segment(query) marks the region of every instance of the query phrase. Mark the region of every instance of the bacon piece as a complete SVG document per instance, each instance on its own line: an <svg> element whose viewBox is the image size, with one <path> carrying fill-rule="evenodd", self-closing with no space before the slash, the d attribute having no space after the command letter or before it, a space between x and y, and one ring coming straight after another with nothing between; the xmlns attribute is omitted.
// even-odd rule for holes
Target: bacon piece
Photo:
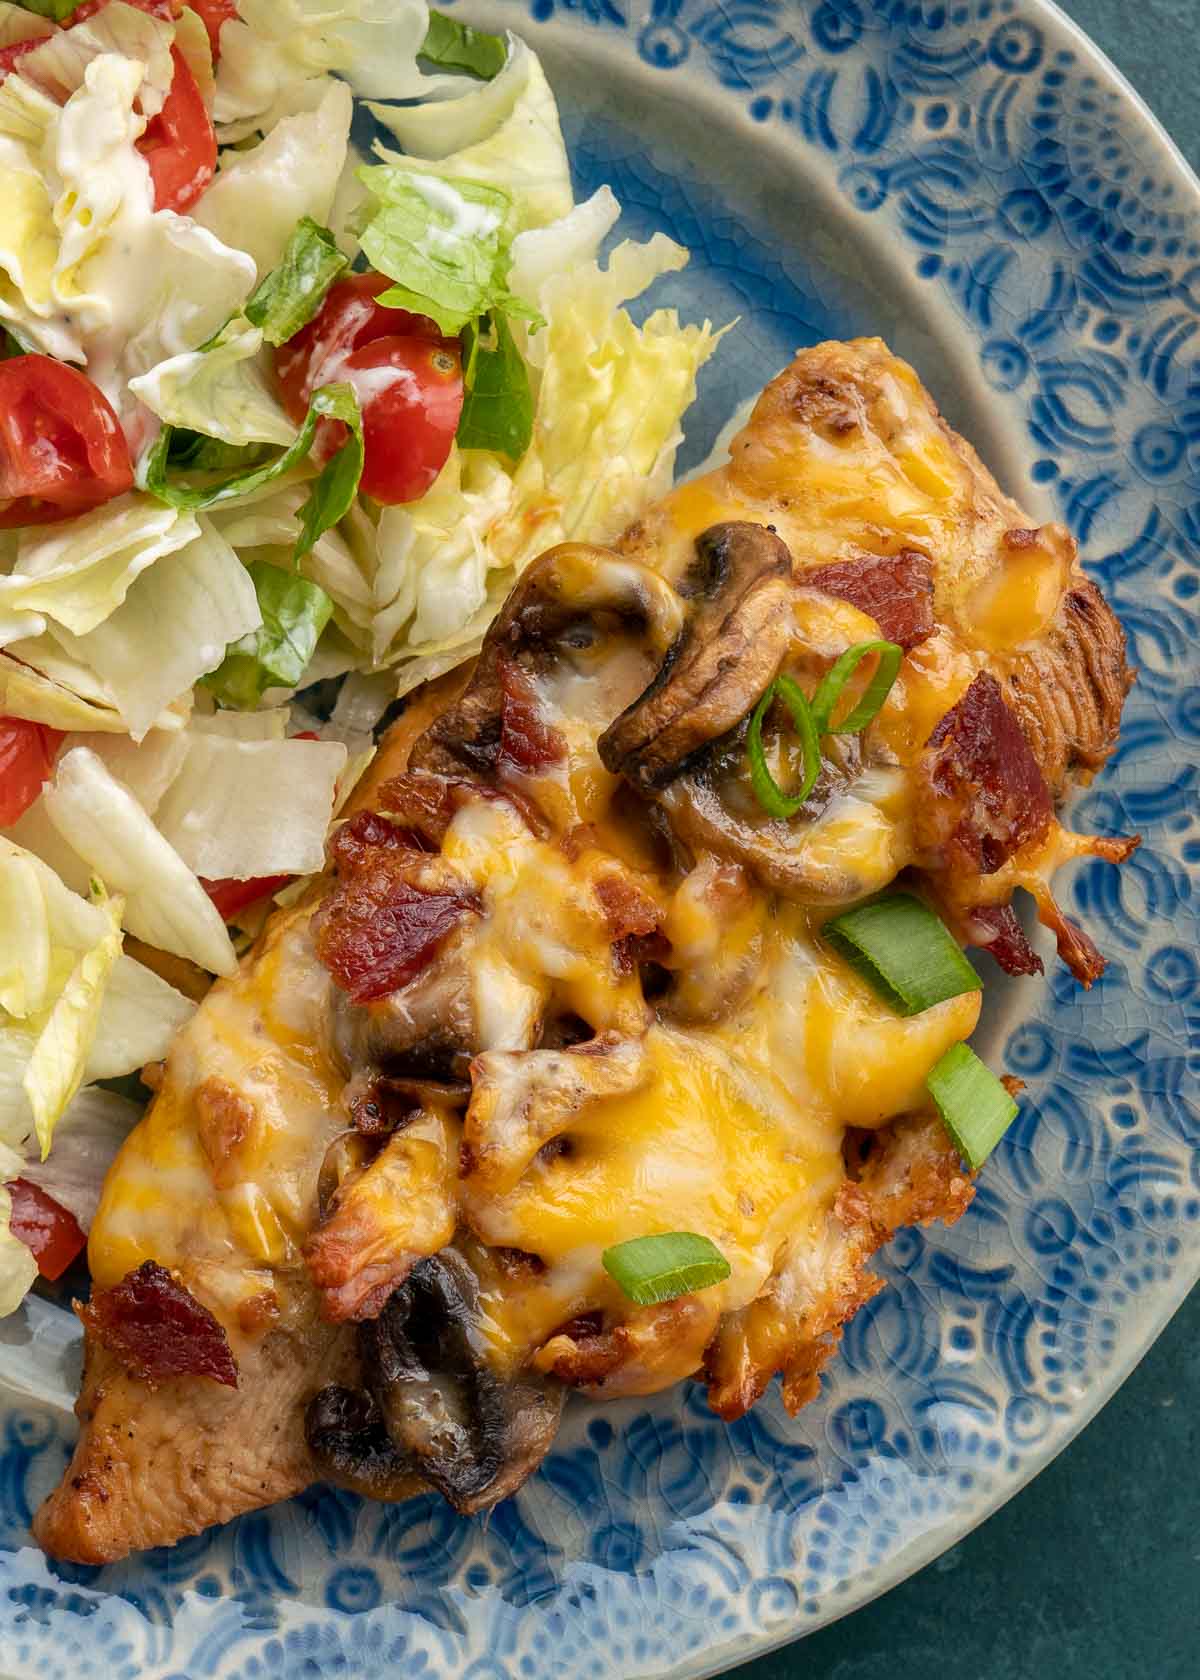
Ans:
<svg viewBox="0 0 1200 1680"><path fill-rule="evenodd" d="M966 930L970 944L987 950L1005 973L1014 976L1041 975L1044 971L1043 963L1030 944L1010 904L975 906L968 912Z"/></svg>
<svg viewBox="0 0 1200 1680"><path fill-rule="evenodd" d="M445 938L467 914L479 911L479 897L445 861L404 845L402 838L373 846L354 839L344 845L357 848L350 873L335 886L318 913L316 940L319 959L354 1003L362 1004L384 996L409 982L432 960ZM335 840L335 851L345 832L360 820L355 817Z"/></svg>
<svg viewBox="0 0 1200 1680"><path fill-rule="evenodd" d="M916 550L903 550L893 556L883 556L865 553L854 559L821 566L801 573L798 581L804 586L843 599L876 621L882 636L908 650L927 639L936 627L933 608L932 564L928 556Z"/></svg>
<svg viewBox="0 0 1200 1680"><path fill-rule="evenodd" d="M497 660L501 694L501 723L497 770L511 769L523 774L535 774L563 761L566 755L566 744L562 734L545 721L539 696L529 676L515 660L501 654Z"/></svg>
<svg viewBox="0 0 1200 1680"><path fill-rule="evenodd" d="M1040 898L1038 908L1039 920L1055 933L1058 955L1086 991L1106 972L1106 960L1091 938L1082 928L1063 913L1048 889Z"/></svg>
<svg viewBox="0 0 1200 1680"><path fill-rule="evenodd" d="M238 1370L222 1324L169 1271L149 1259L113 1287L94 1291L88 1304L76 1303L76 1312L87 1330L91 1331L130 1373L153 1389L162 1381L185 1376L205 1377L229 1387L238 1387Z"/></svg>
<svg viewBox="0 0 1200 1680"><path fill-rule="evenodd" d="M1051 796L1040 768L995 678L987 671L978 673L963 697L938 723L925 746L919 774L930 797L920 802L917 827L923 850L938 857L940 866L953 875L992 874L1023 845L1044 835L1053 816Z"/></svg>

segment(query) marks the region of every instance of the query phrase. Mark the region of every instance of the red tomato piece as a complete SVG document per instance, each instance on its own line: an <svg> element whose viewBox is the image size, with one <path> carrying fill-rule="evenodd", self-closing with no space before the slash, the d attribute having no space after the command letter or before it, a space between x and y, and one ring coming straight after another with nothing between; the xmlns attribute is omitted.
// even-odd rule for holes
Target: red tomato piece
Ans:
<svg viewBox="0 0 1200 1680"><path fill-rule="evenodd" d="M342 278L330 288L315 319L276 351L276 365L285 406L297 425L303 422L313 390L341 376L338 370L347 355L377 338L396 336L418 338L455 345L458 341L445 339L432 319L379 305L374 299L393 285L389 277L370 271Z"/></svg>
<svg viewBox="0 0 1200 1680"><path fill-rule="evenodd" d="M15 43L5 48L0 51L0 80L14 68L19 59L42 44L44 38L34 38Z"/></svg>
<svg viewBox="0 0 1200 1680"><path fill-rule="evenodd" d="M11 1200L11 1230L32 1252L42 1276L50 1280L58 1279L85 1246L86 1236L73 1215L33 1183L18 1178L7 1185Z"/></svg>
<svg viewBox="0 0 1200 1680"><path fill-rule="evenodd" d="M271 877L242 879L232 878L209 879L200 877L202 885L223 918L227 921L239 911L278 891L292 880L290 874Z"/></svg>
<svg viewBox="0 0 1200 1680"><path fill-rule="evenodd" d="M16 821L38 797L42 787L52 772L55 757L64 737L62 732L23 718L1 717L0 722L0 828L6 828Z"/></svg>
<svg viewBox="0 0 1200 1680"><path fill-rule="evenodd" d="M238 17L237 0L190 0L191 9L195 11L205 25L208 35L214 64L220 59L220 33L222 24Z"/></svg>
<svg viewBox="0 0 1200 1680"><path fill-rule="evenodd" d="M133 473L128 446L117 417L104 394L81 371L41 354L26 354L0 362L0 529L50 523L85 512L132 488Z"/></svg>
<svg viewBox="0 0 1200 1680"><path fill-rule="evenodd" d="M337 376L355 389L363 416L364 464L360 490L384 505L406 503L425 495L446 462L457 428L464 397L461 358L457 345L414 338L390 337L373 340L346 357ZM322 421L317 428L313 452L318 461L327 461L344 443L348 429L339 421Z"/></svg>
<svg viewBox="0 0 1200 1680"><path fill-rule="evenodd" d="M216 170L217 146L214 128L196 79L178 47L171 47L175 75L161 111L150 120L136 147L146 159L153 183L155 209L182 212L192 206L212 180Z"/></svg>

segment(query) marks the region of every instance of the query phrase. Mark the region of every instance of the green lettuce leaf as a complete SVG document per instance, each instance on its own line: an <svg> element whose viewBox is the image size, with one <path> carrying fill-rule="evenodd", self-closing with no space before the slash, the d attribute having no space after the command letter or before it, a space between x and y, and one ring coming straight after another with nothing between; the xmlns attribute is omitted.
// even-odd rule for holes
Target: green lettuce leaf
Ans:
<svg viewBox="0 0 1200 1680"><path fill-rule="evenodd" d="M244 315L260 331L267 343L277 346L286 342L315 317L329 289L349 266L349 261L338 249L332 233L307 215L296 224L279 265L266 276L245 306Z"/></svg>
<svg viewBox="0 0 1200 1680"><path fill-rule="evenodd" d="M364 166L356 173L381 207L362 230L361 245L372 265L397 283L378 298L384 306L406 309L432 318L446 335L456 336L465 326L493 308L517 314L533 314L508 290L509 242L504 228L511 200L502 190L468 180L444 178L393 165Z"/></svg>
<svg viewBox="0 0 1200 1680"><path fill-rule="evenodd" d="M326 385L313 393L304 424L292 444L273 460L226 475L202 474L203 482L191 482L186 470L195 445L190 435L178 444L173 426L165 426L145 463L144 474L147 491L160 500L178 509L208 509L249 495L289 473L307 459L321 418L337 419L347 426L350 436L314 481L308 497L300 511L301 532L293 556L298 562L312 547L318 537L346 515L354 499L362 470L363 456L362 421L357 399L349 384Z"/></svg>
<svg viewBox="0 0 1200 1680"><path fill-rule="evenodd" d="M171 464L180 469L215 472L228 476L260 464L260 460L213 447L213 439L240 451L258 443L288 449L296 439L297 429L281 405L261 328L240 315L225 324L207 346L168 358L129 383L133 394L172 429L169 446Z"/></svg>
<svg viewBox="0 0 1200 1680"><path fill-rule="evenodd" d="M508 54L505 39L476 29L435 9L430 9L428 30L419 52L419 57L438 65L462 71L481 80L490 80L503 69Z"/></svg>
<svg viewBox="0 0 1200 1680"><path fill-rule="evenodd" d="M231 644L221 665L202 680L222 705L246 711L256 707L264 692L271 687L294 688L300 684L332 611L332 602L323 589L298 574L264 562L251 562L246 568L254 587L262 620L260 627Z"/></svg>
<svg viewBox="0 0 1200 1680"><path fill-rule="evenodd" d="M456 436L460 447L491 450L517 461L529 446L532 436L534 406L528 371L503 313L496 311L482 324L486 330L480 333L479 326L468 327L464 334L464 401Z"/></svg>
<svg viewBox="0 0 1200 1680"><path fill-rule="evenodd" d="M78 8L82 0L18 0L21 8L39 17L61 24Z"/></svg>

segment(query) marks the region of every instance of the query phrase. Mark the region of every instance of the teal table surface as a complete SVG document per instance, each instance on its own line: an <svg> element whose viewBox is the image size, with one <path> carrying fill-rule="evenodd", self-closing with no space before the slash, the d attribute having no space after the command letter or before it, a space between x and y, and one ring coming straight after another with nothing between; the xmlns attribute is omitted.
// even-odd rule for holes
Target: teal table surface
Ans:
<svg viewBox="0 0 1200 1680"><path fill-rule="evenodd" d="M1196 1291L1121 1390L1085 1431L1047 1470L982 1526L921 1573L864 1609L785 1650L736 1670L729 1680L1092 1680L1200 1680L1200 1291ZM1149 104L1193 166L1200 169L1200 0L1066 0L1062 8L1093 37Z"/></svg>

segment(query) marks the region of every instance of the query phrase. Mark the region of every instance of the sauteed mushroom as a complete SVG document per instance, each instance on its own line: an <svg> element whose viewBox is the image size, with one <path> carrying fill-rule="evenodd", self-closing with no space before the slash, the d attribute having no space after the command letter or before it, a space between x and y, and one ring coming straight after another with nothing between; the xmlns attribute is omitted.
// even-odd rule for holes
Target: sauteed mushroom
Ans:
<svg viewBox="0 0 1200 1680"><path fill-rule="evenodd" d="M728 522L711 527L697 539L697 565L691 574L698 605L649 686L602 735L597 746L604 766L646 789L660 789L679 776L704 749L738 725L773 678L792 638L790 604L794 589L792 554L770 527L746 522Z"/></svg>
<svg viewBox="0 0 1200 1680"><path fill-rule="evenodd" d="M477 1336L478 1284L471 1267L453 1249L420 1262L377 1319L360 1326L358 1347L366 1393L331 1386L321 1391L309 1405L306 1422L309 1444L323 1472L343 1485L380 1497L400 1497L411 1491L414 1477L434 1487L462 1514L486 1508L515 1491L545 1456L557 1430L563 1395L557 1384L522 1375L508 1379L493 1369L482 1354Z"/></svg>

